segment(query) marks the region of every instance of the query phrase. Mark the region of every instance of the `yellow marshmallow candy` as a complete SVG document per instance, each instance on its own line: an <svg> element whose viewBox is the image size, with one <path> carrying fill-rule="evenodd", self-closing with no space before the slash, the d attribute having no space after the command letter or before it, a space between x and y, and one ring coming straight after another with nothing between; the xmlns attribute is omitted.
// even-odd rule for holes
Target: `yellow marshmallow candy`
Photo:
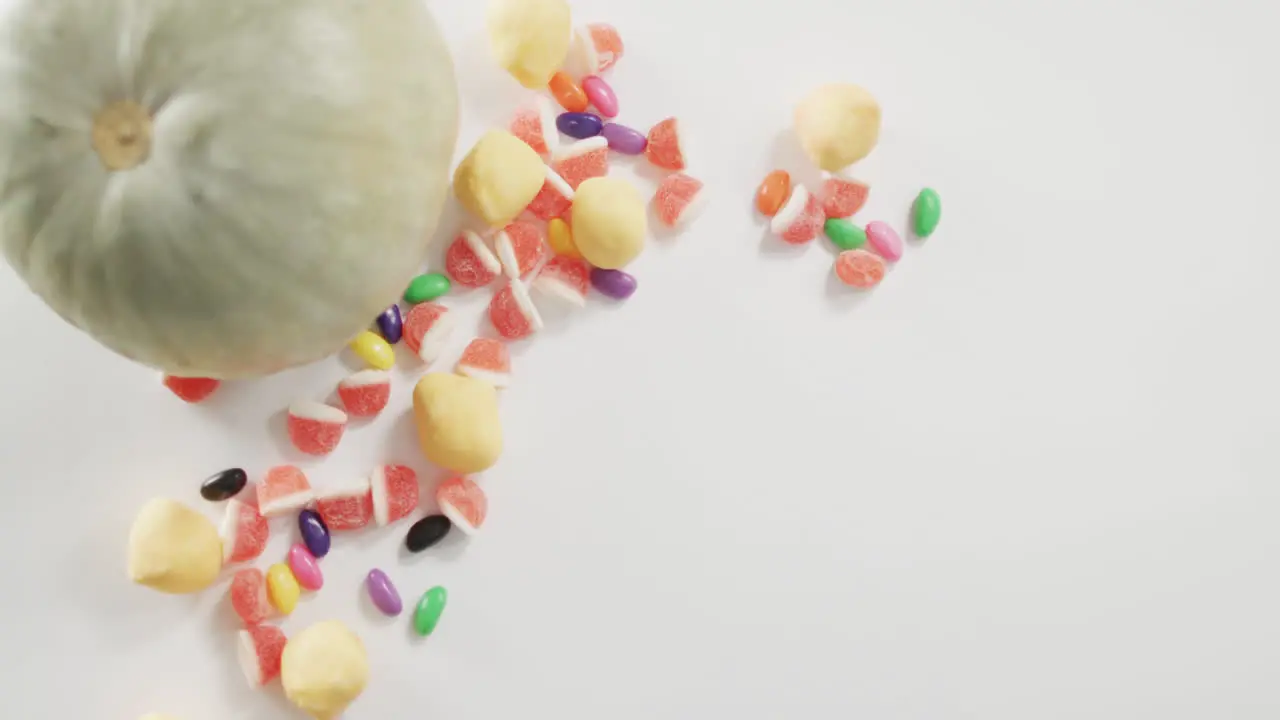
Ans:
<svg viewBox="0 0 1280 720"><path fill-rule="evenodd" d="M794 112L794 127L802 147L811 160L824 171L833 172L843 169L867 156L874 148L878 140L881 122L881 108L871 93L859 86L845 83L834 83L821 86L813 91L798 104Z"/></svg>
<svg viewBox="0 0 1280 720"><path fill-rule="evenodd" d="M200 513L172 500L155 499L148 502L139 512L130 531L128 550L128 573L133 582L170 594L194 593L206 589L215 582L222 568L223 552L218 530L210 520Z"/></svg>
<svg viewBox="0 0 1280 720"><path fill-rule="evenodd" d="M565 0L490 0L487 15L487 25L490 38L491 51L498 64L524 86L531 89L544 89L552 76L563 65L569 50L572 36L570 7Z"/></svg>
<svg viewBox="0 0 1280 720"><path fill-rule="evenodd" d="M458 166L454 174L454 193L463 207L491 227L502 227L508 224L525 209L541 189L546 177L545 164L534 150L509 132L494 130L483 135Z"/></svg>
<svg viewBox="0 0 1280 720"><path fill-rule="evenodd" d="M414 386L413 405L420 446L427 460L440 467L463 474L474 474L487 469L496 463L502 449L502 431L498 414L497 393L493 386L483 381L450 373L429 373Z"/></svg>
<svg viewBox="0 0 1280 720"><path fill-rule="evenodd" d="M341 716L350 704L364 691L369 679L369 665L366 651L360 638L339 621L327 621L315 624L292 637L285 646L281 662L281 682L287 698L301 710L317 720L332 720Z"/></svg>
<svg viewBox="0 0 1280 720"><path fill-rule="evenodd" d="M589 179L582 183L576 192L571 216L573 241L580 254L593 266L603 269L619 269L634 260L644 248L647 224L644 200L634 186L621 178L599 177Z"/></svg>

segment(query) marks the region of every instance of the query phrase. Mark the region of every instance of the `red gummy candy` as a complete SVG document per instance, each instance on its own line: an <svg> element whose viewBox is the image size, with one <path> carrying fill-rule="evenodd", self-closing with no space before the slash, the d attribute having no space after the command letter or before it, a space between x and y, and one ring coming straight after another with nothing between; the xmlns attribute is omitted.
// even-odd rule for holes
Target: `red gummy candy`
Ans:
<svg viewBox="0 0 1280 720"><path fill-rule="evenodd" d="M869 185L853 179L832 175L824 180L822 192L823 209L826 218L847 218L856 214L865 204L869 195Z"/></svg>
<svg viewBox="0 0 1280 720"><path fill-rule="evenodd" d="M310 401L302 401L290 406L288 412L287 429L292 444L300 451L309 455L326 455L335 450L344 433L347 421L347 413L328 405Z"/></svg>
<svg viewBox="0 0 1280 720"><path fill-rule="evenodd" d="M362 479L344 486L320 492L316 497L316 510L330 531L345 531L356 530L366 527L373 518L373 504L370 483L367 479Z"/></svg>
<svg viewBox="0 0 1280 720"><path fill-rule="evenodd" d="M487 515L487 497L481 488L473 481L468 478L459 476L448 479L439 486L436 496L441 512L449 518L453 524L467 534L473 534L482 526Z"/></svg>
<svg viewBox="0 0 1280 720"><path fill-rule="evenodd" d="M509 129L512 134L527 144L537 153L541 155L547 154L558 145L559 136L556 124L556 114L550 101L545 96L536 96L534 101L519 109L510 124Z"/></svg>
<svg viewBox="0 0 1280 720"><path fill-rule="evenodd" d="M623 56L624 46L619 33L613 26L603 23L596 23L579 28L575 31L571 51L575 69L584 75L596 74L609 70Z"/></svg>
<svg viewBox="0 0 1280 720"><path fill-rule="evenodd" d="M373 517L378 526L385 526L409 515L417 508L419 501L419 487L416 473L412 468L398 465L376 467L370 482L372 495Z"/></svg>
<svg viewBox="0 0 1280 720"><path fill-rule="evenodd" d="M267 625L258 625L239 632L239 648L238 655L241 668L248 683L255 688L263 686L280 675L282 655L287 641L285 634L278 627Z"/></svg>
<svg viewBox="0 0 1280 720"><path fill-rule="evenodd" d="M865 250L858 249L842 252L837 258L834 268L839 279L847 285L861 289L870 289L878 285L884 278L886 271L885 261L878 256Z"/></svg>
<svg viewBox="0 0 1280 720"><path fill-rule="evenodd" d="M245 562L255 559L263 553L270 537L269 523L257 508L232 498L227 504L220 532L223 546L224 564L229 564Z"/></svg>
<svg viewBox="0 0 1280 720"><path fill-rule="evenodd" d="M259 625L269 617L273 610L267 595L264 573L256 568L247 568L238 571L233 577L229 592L230 602L235 612L247 626Z"/></svg>
<svg viewBox="0 0 1280 720"><path fill-rule="evenodd" d="M590 266L582 259L565 256L555 256L542 268L533 283L533 287L542 294L563 300L574 306L585 306L590 279Z"/></svg>
<svg viewBox="0 0 1280 720"><path fill-rule="evenodd" d="M478 338L472 340L465 350L455 369L456 373L487 382L497 388L509 387L511 376L510 354L506 344L499 340L486 338Z"/></svg>
<svg viewBox="0 0 1280 720"><path fill-rule="evenodd" d="M514 340L525 338L542 328L542 320L523 285L517 280L512 280L501 290L495 294L489 306L489 318L494 327L503 338Z"/></svg>
<svg viewBox="0 0 1280 720"><path fill-rule="evenodd" d="M587 179L606 176L609 170L608 153L608 140L602 136L594 136L560 148L552 155L552 168L574 191Z"/></svg>
<svg viewBox="0 0 1280 720"><path fill-rule="evenodd" d="M421 358L424 363L431 364L437 359L443 350L457 323L456 317L444 305L431 302L416 305L409 311L404 320L403 340L407 347Z"/></svg>
<svg viewBox="0 0 1280 720"><path fill-rule="evenodd" d="M303 509L315 497L304 471L292 465L272 467L257 487L258 510L265 517L271 517Z"/></svg>
<svg viewBox="0 0 1280 720"><path fill-rule="evenodd" d="M337 390L340 399L349 415L357 417L375 417L388 405L391 389L389 372L379 370L364 370L350 376L339 383Z"/></svg>
<svg viewBox="0 0 1280 720"><path fill-rule="evenodd" d="M540 191L526 208L534 216L542 220L547 220L564 215L572 205L574 194L573 188L551 167L546 167L546 179Z"/></svg>
<svg viewBox="0 0 1280 720"><path fill-rule="evenodd" d="M178 397L187 403L196 404L208 398L221 385L219 380L207 378L187 378L165 375L162 383Z"/></svg>
<svg viewBox="0 0 1280 720"><path fill-rule="evenodd" d="M463 287L476 288L486 286L495 279L501 271L501 266L497 258L476 233L469 231L465 231L455 239L446 254L445 263L446 272L455 283Z"/></svg>
<svg viewBox="0 0 1280 720"><path fill-rule="evenodd" d="M704 186L701 181L683 173L675 173L665 178L656 191L653 201L658 219L666 226L674 228L683 225L697 215L705 204L705 197L702 192Z"/></svg>
<svg viewBox="0 0 1280 720"><path fill-rule="evenodd" d="M516 278L522 277L530 272L541 262L547 251L545 239L540 229L531 223L518 221L510 224L495 237L495 247L508 277Z"/></svg>
<svg viewBox="0 0 1280 720"><path fill-rule="evenodd" d="M686 162L678 120L671 116L652 127L648 134L648 143L645 150L645 154L651 164L661 168L678 171L686 169Z"/></svg>
<svg viewBox="0 0 1280 720"><path fill-rule="evenodd" d="M778 235L786 242L793 244L802 244L812 241L822 229L825 218L821 204L804 186L797 186L787 202L771 221L772 232Z"/></svg>

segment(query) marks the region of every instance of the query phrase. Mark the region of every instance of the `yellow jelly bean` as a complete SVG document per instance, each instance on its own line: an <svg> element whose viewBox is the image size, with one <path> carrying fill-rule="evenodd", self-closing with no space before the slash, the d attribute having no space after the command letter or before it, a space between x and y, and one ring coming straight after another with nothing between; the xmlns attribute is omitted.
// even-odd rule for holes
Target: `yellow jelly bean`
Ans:
<svg viewBox="0 0 1280 720"><path fill-rule="evenodd" d="M372 367L379 370L390 370L395 364L395 354L393 348L378 334L367 330L360 333L350 344L351 350L367 364Z"/></svg>
<svg viewBox="0 0 1280 720"><path fill-rule="evenodd" d="M278 563L269 567L266 576L268 595L271 602L281 613L288 615L292 613L296 606L301 594L301 589L297 580L288 566L283 563Z"/></svg>
<svg viewBox="0 0 1280 720"><path fill-rule="evenodd" d="M574 244L569 224L560 218L554 218L548 222L548 237L550 245L556 254L581 260L582 255Z"/></svg>

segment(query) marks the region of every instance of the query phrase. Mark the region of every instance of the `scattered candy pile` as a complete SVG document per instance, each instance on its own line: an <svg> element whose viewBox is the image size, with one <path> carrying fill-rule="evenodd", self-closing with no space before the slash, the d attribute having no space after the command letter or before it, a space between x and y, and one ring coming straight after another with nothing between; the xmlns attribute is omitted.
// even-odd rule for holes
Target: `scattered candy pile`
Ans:
<svg viewBox="0 0 1280 720"><path fill-rule="evenodd" d="M426 372L415 385L412 404L421 452L430 463L451 473L434 491L439 514L419 518L409 527L403 544L412 553L426 552L456 528L469 536L482 529L489 503L477 477L497 462L503 445L497 393L513 381L509 342L529 338L544 327L539 303L585 306L592 288L605 297L622 301L637 292L637 279L623 270L642 253L648 232L645 203L634 184L609 175L613 155L644 156L650 165L667 171L650 200L659 223L680 229L696 216L706 200L703 182L687 174L683 128L674 116L643 132L612 121L621 113L617 93L601 75L621 59L625 48L615 28L598 23L572 30L565 0L491 0L488 20L494 57L522 84L542 92L516 112L507 129L486 132L454 170L453 193L484 230L461 229L446 251L443 270L414 277L399 304L387 309L350 343L350 351L368 367L336 383L340 407L304 399L287 408L287 435L297 450L309 456L326 457L341 445L350 417L374 418L388 406L398 343L429 369L441 360L460 324L446 301L454 287L477 289L497 284L486 311L496 337L471 338L450 372ZM294 517L301 538L279 563L238 569L231 577L227 601L245 626L239 635L239 657L248 684L258 688L279 677L288 699L316 718L335 718L365 689L369 665L359 638L339 622L319 622L291 639L268 621L292 614L303 594L318 592L327 584L320 562L333 548L333 534L392 525L413 515L420 505L420 479L411 467L387 464L358 481L317 488L300 468L287 464L268 469L243 501L249 475L240 468L211 475L199 488L204 500L226 504L220 531L201 513L169 500L153 500L142 508L129 535L129 574L135 582L169 593L193 593L213 586L225 566L255 562L263 555L271 533L270 518ZM789 172L775 169L759 185L754 205L784 242L806 244L823 231L839 250L834 273L855 288L874 288L903 253L902 237L884 221L860 227L850 220L867 202L870 187L845 171L874 148L879 129L879 107L865 89L830 84L819 89L796 108L795 127L806 153L824 173L821 189L793 186ZM371 604L389 618L401 615L405 605L392 577L375 567L363 579ZM435 632L447 604L446 588L434 586L423 591L413 613L413 629L423 637ZM937 193L926 188L914 202L912 230L920 239L932 235L942 213ZM218 380L165 377L165 385L186 402L201 402L218 388Z"/></svg>

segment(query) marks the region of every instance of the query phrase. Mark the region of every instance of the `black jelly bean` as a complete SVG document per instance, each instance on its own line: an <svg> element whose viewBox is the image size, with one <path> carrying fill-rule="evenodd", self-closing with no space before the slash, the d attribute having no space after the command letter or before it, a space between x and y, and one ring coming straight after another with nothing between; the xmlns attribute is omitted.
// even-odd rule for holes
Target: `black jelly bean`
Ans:
<svg viewBox="0 0 1280 720"><path fill-rule="evenodd" d="M247 483L247 473L241 468L231 468L211 476L202 483L200 491L202 497L206 500L213 502L225 501L234 497L244 489Z"/></svg>
<svg viewBox="0 0 1280 720"><path fill-rule="evenodd" d="M406 548L411 552L421 552L431 547L439 542L448 534L452 527L451 521L445 515L432 515L424 518L416 522L408 531L405 542Z"/></svg>

